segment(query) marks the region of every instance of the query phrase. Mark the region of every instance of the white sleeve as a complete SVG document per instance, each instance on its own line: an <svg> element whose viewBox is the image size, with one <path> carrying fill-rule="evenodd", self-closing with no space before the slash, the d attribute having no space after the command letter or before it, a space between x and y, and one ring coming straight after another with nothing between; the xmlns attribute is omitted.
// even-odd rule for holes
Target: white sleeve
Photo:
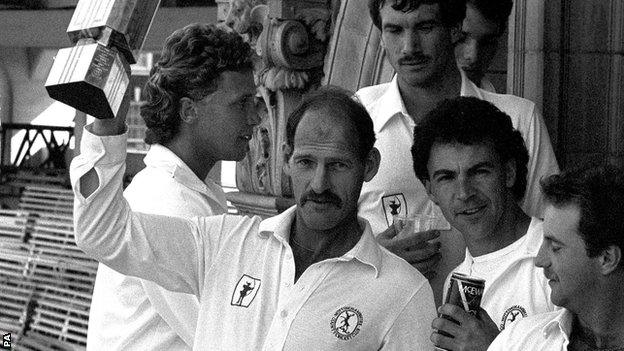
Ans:
<svg viewBox="0 0 624 351"><path fill-rule="evenodd" d="M433 293L429 284L426 281L414 294L408 303L398 316L389 331L386 335L381 350L434 350L434 345L430 340L430 336L432 332L431 324L436 315Z"/></svg>
<svg viewBox="0 0 624 351"><path fill-rule="evenodd" d="M85 129L81 144L81 154L72 161L70 173L75 196L74 211L74 221L76 244L90 256L124 274L153 281L169 290L199 295L203 281L204 268L218 248L221 234L228 223L235 221L225 216L212 217L190 220L179 218L133 213L122 194L122 180L125 169L126 145L127 134L115 136L97 137ZM85 199L80 190L80 179L91 170L95 170L99 181L98 188ZM202 233L206 228L212 233Z"/></svg>
<svg viewBox="0 0 624 351"><path fill-rule="evenodd" d="M527 133L524 137L529 156L527 179L527 186L522 206L523 210L532 217L543 218L543 209L544 211L543 197L541 193L540 182L541 179L550 175L559 173L559 167L553 149L547 129L542 117L534 105L531 117L528 121L529 125L527 129Z"/></svg>

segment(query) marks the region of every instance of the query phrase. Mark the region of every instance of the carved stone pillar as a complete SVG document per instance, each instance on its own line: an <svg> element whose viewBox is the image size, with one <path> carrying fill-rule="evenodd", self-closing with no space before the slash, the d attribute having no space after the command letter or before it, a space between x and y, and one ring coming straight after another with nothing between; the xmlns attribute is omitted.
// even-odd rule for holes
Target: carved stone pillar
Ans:
<svg viewBox="0 0 624 351"><path fill-rule="evenodd" d="M255 133L251 142L249 155L242 161L237 164L237 185L239 192L227 193L228 200L232 202L241 213L265 216L275 215L293 204L290 180L283 172L284 159L282 153L282 146L285 140L285 129L288 116L300 101L305 92L318 87L321 81L330 25L330 0L268 0L265 4L258 0L231 0L230 8L224 20L225 24L247 37L257 53L255 72L255 79L265 107L261 124L255 129Z"/></svg>

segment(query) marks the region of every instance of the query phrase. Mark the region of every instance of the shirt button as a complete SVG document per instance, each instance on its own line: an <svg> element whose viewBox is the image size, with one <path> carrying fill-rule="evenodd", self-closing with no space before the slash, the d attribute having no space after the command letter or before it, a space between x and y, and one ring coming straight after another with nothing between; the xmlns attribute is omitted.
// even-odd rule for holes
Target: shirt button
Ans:
<svg viewBox="0 0 624 351"><path fill-rule="evenodd" d="M284 285L288 288L290 288L292 284L289 282L288 282Z"/></svg>
<svg viewBox="0 0 624 351"><path fill-rule="evenodd" d="M286 310L282 310L280 314L280 315L282 318L286 318L288 316L288 312Z"/></svg>

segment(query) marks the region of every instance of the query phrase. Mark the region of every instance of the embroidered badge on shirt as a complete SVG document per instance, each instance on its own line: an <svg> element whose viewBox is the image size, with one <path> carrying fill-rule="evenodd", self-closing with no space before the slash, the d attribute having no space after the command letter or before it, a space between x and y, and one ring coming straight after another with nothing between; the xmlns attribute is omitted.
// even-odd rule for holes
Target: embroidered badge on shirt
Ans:
<svg viewBox="0 0 624 351"><path fill-rule="evenodd" d="M518 305L514 305L506 310L502 317L502 321L499 328L502 331L507 326L513 323L522 318L526 317L527 315L526 309L523 307Z"/></svg>
<svg viewBox="0 0 624 351"><path fill-rule="evenodd" d="M341 308L334 313L330 323L331 330L336 337L342 340L349 340L355 337L359 333L363 320L362 314L355 308L346 306Z"/></svg>
<svg viewBox="0 0 624 351"><path fill-rule="evenodd" d="M399 193L397 194L393 194L382 197L382 204L388 227L393 224L393 217L396 215L400 215L404 216L407 215L407 205L405 197L403 193Z"/></svg>
<svg viewBox="0 0 624 351"><path fill-rule="evenodd" d="M240 279L238 283L233 292L231 303L232 306L247 307L251 304L254 299L255 298L260 286L261 280L252 277L248 275L244 274Z"/></svg>

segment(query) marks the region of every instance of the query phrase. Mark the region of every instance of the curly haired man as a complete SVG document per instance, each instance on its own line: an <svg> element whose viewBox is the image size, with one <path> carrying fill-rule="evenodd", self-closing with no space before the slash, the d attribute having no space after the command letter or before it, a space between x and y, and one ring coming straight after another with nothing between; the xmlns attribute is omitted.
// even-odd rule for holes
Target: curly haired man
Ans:
<svg viewBox="0 0 624 351"><path fill-rule="evenodd" d="M174 32L166 40L159 60L153 68L146 86L147 100L140 110L147 127L145 140L151 147L144 160L147 167L136 175L124 194L133 209L140 212L180 217L209 216L227 212L225 196L220 186L206 178L212 167L220 160L242 160L246 155L253 128L259 122L254 105L255 89L250 58L251 48L236 34L228 33L211 25L191 24ZM190 350L193 344L198 312L198 299L193 295L170 292L148 281L120 274L104 265L99 266L90 313L87 350Z"/></svg>

